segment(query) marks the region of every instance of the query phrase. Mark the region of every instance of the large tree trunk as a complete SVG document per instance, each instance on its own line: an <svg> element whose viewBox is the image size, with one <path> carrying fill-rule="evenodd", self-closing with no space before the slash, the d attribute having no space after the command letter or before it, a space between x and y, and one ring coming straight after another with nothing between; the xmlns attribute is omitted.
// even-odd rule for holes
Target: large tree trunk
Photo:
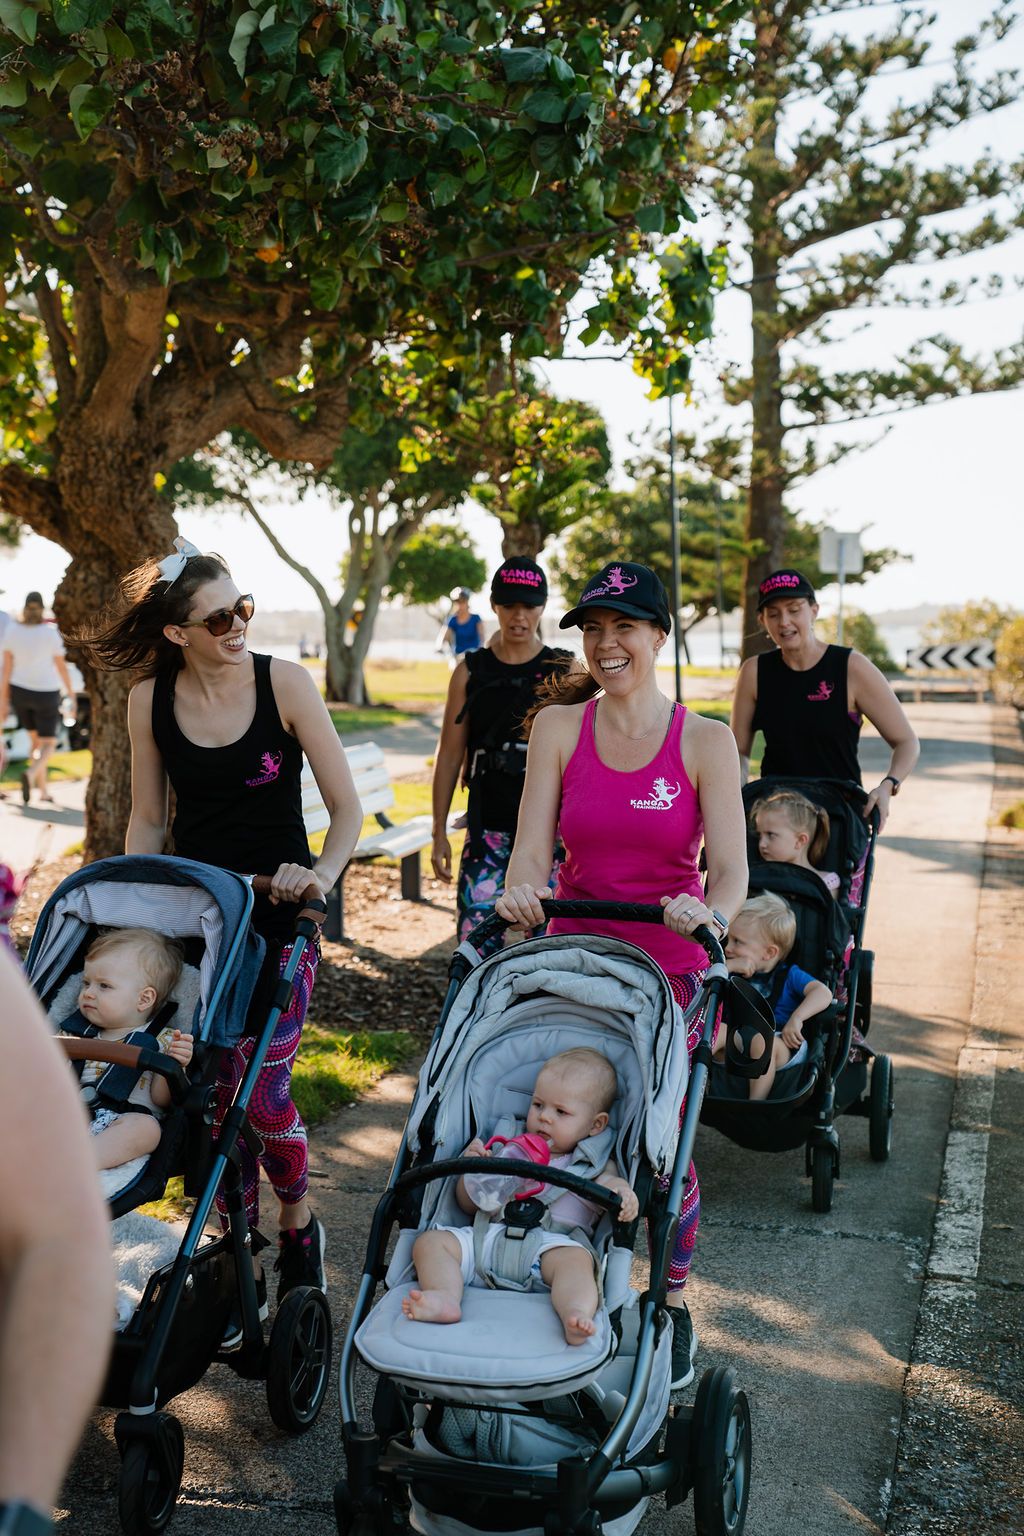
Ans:
<svg viewBox="0 0 1024 1536"><path fill-rule="evenodd" d="M539 523L535 521L528 521L509 523L503 521L502 558L526 557L534 560L538 560L544 541L544 536Z"/></svg>
<svg viewBox="0 0 1024 1536"><path fill-rule="evenodd" d="M325 638L325 693L328 702L341 702L347 699L348 671L347 649L345 642L345 621L333 604L322 604Z"/></svg>
<svg viewBox="0 0 1024 1536"><path fill-rule="evenodd" d="M60 457L55 481L62 504L62 545L73 557L54 599L58 624L64 633L83 625L114 598L119 578L148 557L169 553L176 529L173 515L154 495L151 447L145 428L126 438L112 433L95 435L88 424L72 417L60 427ZM82 669L90 699L93 769L85 795L85 862L124 852L124 840L131 807L130 762L126 703L131 680L126 674L99 672L85 664Z"/></svg>

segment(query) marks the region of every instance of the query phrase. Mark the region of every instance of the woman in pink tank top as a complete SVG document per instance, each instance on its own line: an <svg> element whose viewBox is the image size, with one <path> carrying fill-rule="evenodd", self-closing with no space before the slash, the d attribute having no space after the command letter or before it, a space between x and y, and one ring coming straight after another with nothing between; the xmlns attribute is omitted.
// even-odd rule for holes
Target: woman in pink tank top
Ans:
<svg viewBox="0 0 1024 1536"><path fill-rule="evenodd" d="M655 664L672 626L666 592L657 575L643 565L621 562L606 565L587 585L579 603L561 620L561 627L580 626L587 670L553 682L531 721L526 782L505 890L495 909L519 929L541 925L556 829L567 851L555 897L663 904L664 927L636 923L551 921L547 932L603 933L628 940L651 956L666 973L677 1001L684 1007L694 998L706 963L705 951L687 936L703 923L721 932L744 900L748 881L737 749L728 726L688 712L659 691ZM692 1380L696 1338L683 1297L699 1220L699 1188L692 1164L669 1276L669 1304L674 1310L673 1387ZM707 858L707 891L703 890L697 864L702 841ZM691 1054L700 1033L687 1040Z"/></svg>

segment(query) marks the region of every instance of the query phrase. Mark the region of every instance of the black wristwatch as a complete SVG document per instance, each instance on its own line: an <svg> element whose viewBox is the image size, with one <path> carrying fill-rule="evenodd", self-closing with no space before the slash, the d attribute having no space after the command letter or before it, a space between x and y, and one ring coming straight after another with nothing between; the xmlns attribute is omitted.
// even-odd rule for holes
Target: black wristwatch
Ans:
<svg viewBox="0 0 1024 1536"><path fill-rule="evenodd" d="M0 1536L51 1536L53 1525L51 1517L37 1508L20 1500L0 1501Z"/></svg>
<svg viewBox="0 0 1024 1536"><path fill-rule="evenodd" d="M728 921L722 913L716 909L711 909L713 919L720 929L719 937L719 941L723 946L728 936L729 929L729 925Z"/></svg>
<svg viewBox="0 0 1024 1536"><path fill-rule="evenodd" d="M886 774L881 782L889 782L893 785L892 793L894 797L898 794L901 784L901 780L892 774Z"/></svg>

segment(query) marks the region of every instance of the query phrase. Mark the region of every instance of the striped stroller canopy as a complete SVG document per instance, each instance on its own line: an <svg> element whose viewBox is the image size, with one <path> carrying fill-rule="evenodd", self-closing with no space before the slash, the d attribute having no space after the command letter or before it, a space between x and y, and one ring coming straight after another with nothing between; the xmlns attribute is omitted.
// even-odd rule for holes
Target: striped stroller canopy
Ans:
<svg viewBox="0 0 1024 1536"><path fill-rule="evenodd" d="M198 938L204 943L200 968L200 994L191 1032L217 1046L231 1045L241 1036L265 949L264 940L249 928L254 895L245 876L170 855L113 857L95 862L72 874L56 888L41 912L26 962L28 978L45 1005L61 983L90 928L142 926L179 939Z"/></svg>

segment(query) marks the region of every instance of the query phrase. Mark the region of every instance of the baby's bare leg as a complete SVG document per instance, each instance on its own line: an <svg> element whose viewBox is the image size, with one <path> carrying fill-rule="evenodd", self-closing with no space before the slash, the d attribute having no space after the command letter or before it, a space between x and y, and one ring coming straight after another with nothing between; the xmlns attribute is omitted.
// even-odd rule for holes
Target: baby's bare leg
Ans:
<svg viewBox="0 0 1024 1536"><path fill-rule="evenodd" d="M433 1230L421 1234L416 1240L413 1250L413 1260L421 1289L412 1289L401 1305L405 1316L412 1320L442 1323L455 1323L461 1318L461 1301L464 1289L461 1268L462 1251L458 1240L453 1233Z"/></svg>
<svg viewBox="0 0 1024 1536"><path fill-rule="evenodd" d="M542 1255L540 1263L542 1278L551 1291L552 1304L562 1323L567 1342L571 1345L582 1345L595 1331L594 1319L599 1300L592 1255L586 1250L576 1245L550 1249Z"/></svg>
<svg viewBox="0 0 1024 1536"><path fill-rule="evenodd" d="M92 1138L97 1169L103 1170L118 1167L138 1157L147 1155L155 1149L160 1140L160 1123L151 1115L127 1112L118 1115L117 1119Z"/></svg>
<svg viewBox="0 0 1024 1536"><path fill-rule="evenodd" d="M762 1077L752 1080L750 1088L750 1099L755 1100L762 1100L766 1099L773 1085L778 1070L788 1062L793 1053L784 1043L781 1036L777 1035L774 1040L770 1064Z"/></svg>

